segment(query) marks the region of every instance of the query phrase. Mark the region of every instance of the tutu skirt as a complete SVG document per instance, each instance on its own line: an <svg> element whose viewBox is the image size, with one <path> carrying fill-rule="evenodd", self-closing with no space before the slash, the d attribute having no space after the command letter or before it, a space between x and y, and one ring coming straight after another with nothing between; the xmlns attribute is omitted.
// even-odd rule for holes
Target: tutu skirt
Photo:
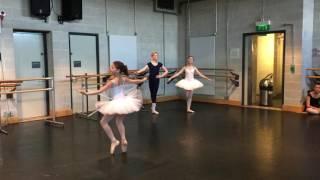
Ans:
<svg viewBox="0 0 320 180"><path fill-rule="evenodd" d="M179 81L175 84L175 85L180 88L187 90L193 90L203 87L203 82L202 84L199 80L195 79L186 80L188 79L183 79Z"/></svg>
<svg viewBox="0 0 320 180"><path fill-rule="evenodd" d="M112 100L102 101L97 102L96 105L97 111L105 115L114 115L116 114L121 115L128 114L139 111L141 107L143 102L142 99L142 95L140 90L135 89L126 94L122 94L122 93L115 96Z"/></svg>

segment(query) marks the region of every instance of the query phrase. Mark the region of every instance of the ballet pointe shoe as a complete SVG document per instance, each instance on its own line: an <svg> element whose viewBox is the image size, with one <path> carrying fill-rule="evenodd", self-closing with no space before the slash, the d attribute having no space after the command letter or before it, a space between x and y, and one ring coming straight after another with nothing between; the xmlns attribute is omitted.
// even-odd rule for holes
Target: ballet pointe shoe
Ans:
<svg viewBox="0 0 320 180"><path fill-rule="evenodd" d="M128 144L127 140L122 140L121 143L121 149L122 153L126 153L127 151Z"/></svg>
<svg viewBox="0 0 320 180"><path fill-rule="evenodd" d="M154 110L152 110L152 114L154 114L158 115L160 113L158 111Z"/></svg>
<svg viewBox="0 0 320 180"><path fill-rule="evenodd" d="M152 108L151 106L152 114L154 114L158 115L159 113L160 112L156 111L156 103L152 103Z"/></svg>
<svg viewBox="0 0 320 180"><path fill-rule="evenodd" d="M188 109L187 112L189 113L193 113L196 112L190 109Z"/></svg>
<svg viewBox="0 0 320 180"><path fill-rule="evenodd" d="M115 148L121 143L117 140L116 140L112 142L110 148L110 154L113 155L114 155Z"/></svg>

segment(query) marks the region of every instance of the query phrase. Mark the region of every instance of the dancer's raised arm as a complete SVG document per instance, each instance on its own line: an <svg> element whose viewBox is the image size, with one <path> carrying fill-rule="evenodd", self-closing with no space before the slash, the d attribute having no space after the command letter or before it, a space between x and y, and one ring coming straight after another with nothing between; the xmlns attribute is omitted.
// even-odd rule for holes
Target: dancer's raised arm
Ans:
<svg viewBox="0 0 320 180"><path fill-rule="evenodd" d="M199 71L198 68L195 67L195 70L197 74L201 77L210 81L211 79L206 76Z"/></svg>
<svg viewBox="0 0 320 180"><path fill-rule="evenodd" d="M125 82L133 84L138 84L142 83L148 79L149 78L145 77L142 79L132 79L125 77L124 80Z"/></svg>
<svg viewBox="0 0 320 180"><path fill-rule="evenodd" d="M181 75L185 70L185 66L182 68L176 73L168 79L169 81Z"/></svg>
<svg viewBox="0 0 320 180"><path fill-rule="evenodd" d="M141 69L135 72L135 74L139 75L140 74L145 72L149 70L148 65L145 66Z"/></svg>
<svg viewBox="0 0 320 180"><path fill-rule="evenodd" d="M113 80L109 81L103 86L98 90L94 91L87 92L84 90L80 90L80 93L86 95L96 95L101 93L111 88L112 86L112 81Z"/></svg>

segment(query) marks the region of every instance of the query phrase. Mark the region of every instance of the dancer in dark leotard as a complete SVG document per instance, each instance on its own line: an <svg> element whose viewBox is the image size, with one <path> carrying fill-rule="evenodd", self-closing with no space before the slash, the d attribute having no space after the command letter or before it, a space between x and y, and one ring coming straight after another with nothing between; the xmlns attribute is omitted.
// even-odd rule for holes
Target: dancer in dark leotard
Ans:
<svg viewBox="0 0 320 180"><path fill-rule="evenodd" d="M313 90L309 92L307 97L306 104L306 111L311 114L320 114L320 82L317 82L314 87Z"/></svg>
<svg viewBox="0 0 320 180"><path fill-rule="evenodd" d="M156 52L152 52L151 55L151 61L143 68L136 72L136 74L140 74L144 72L149 71L149 88L152 102L152 106L151 109L153 114L159 114L158 110L157 112L156 109L156 102L157 94L159 86L160 79L164 77L168 74L168 70L167 69L162 63L158 62L158 53ZM164 72L164 73L160 75L160 70L161 68Z"/></svg>

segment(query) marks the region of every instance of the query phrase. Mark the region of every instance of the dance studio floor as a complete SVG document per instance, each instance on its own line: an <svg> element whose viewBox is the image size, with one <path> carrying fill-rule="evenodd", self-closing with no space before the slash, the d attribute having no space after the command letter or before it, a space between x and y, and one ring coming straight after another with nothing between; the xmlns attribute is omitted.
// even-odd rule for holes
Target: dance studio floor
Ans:
<svg viewBox="0 0 320 180"><path fill-rule="evenodd" d="M129 116L126 121L127 135L129 146L127 155L121 155L119 149L114 157L109 155L109 143L98 122L72 117L64 118L65 129L54 128L45 126L43 122L35 122L16 125L11 125L6 128L9 132L8 136L0 135L0 180L35 180L39 179L76 180L82 179L93 180L103 179L110 180L130 179L139 180L183 180L266 179L270 180L281 179L320 179L320 117L309 117L304 114L286 113L284 112L242 108L201 103L194 103L193 108L196 114L188 114L184 112L184 102L180 101L159 103L160 116L153 116L148 112L141 112ZM111 126L115 127L113 121Z"/></svg>

